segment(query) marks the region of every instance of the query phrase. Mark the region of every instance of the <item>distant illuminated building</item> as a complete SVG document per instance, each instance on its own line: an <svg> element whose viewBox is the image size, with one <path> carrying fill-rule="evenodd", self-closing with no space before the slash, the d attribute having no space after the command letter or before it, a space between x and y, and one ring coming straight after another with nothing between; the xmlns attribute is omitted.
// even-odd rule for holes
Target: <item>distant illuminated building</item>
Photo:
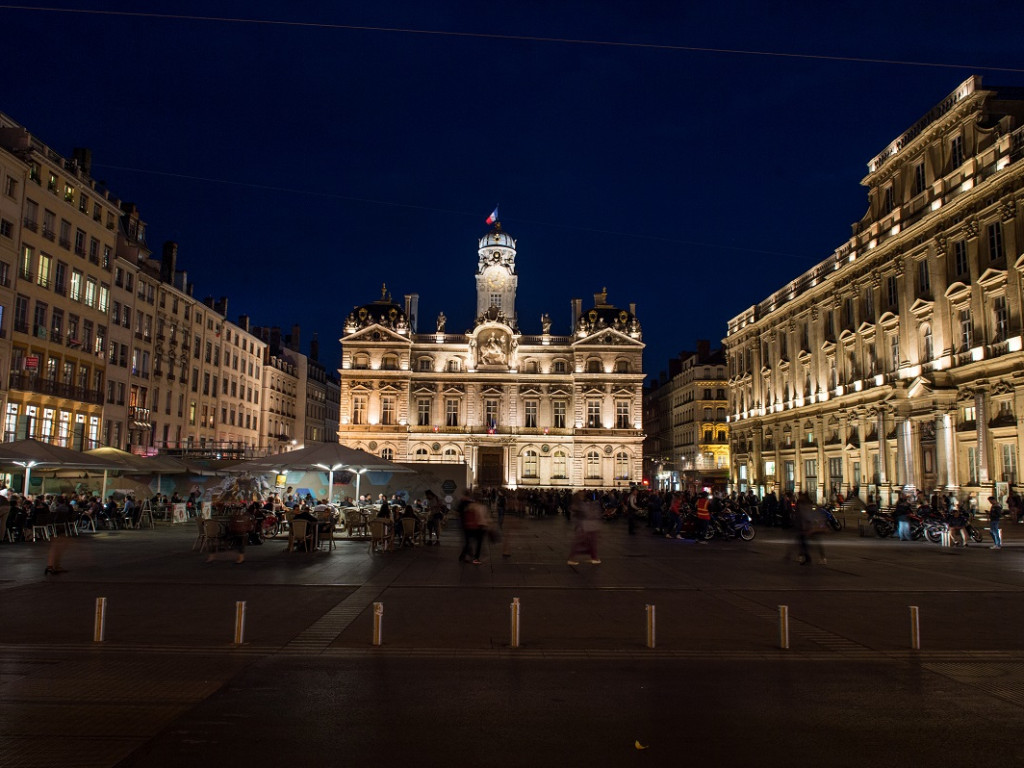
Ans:
<svg viewBox="0 0 1024 768"><path fill-rule="evenodd" d="M971 77L868 163L869 210L834 254L730 321L726 341L731 404L732 477L735 484L807 491L818 500L836 492L880 493L884 503L901 490L951 491L976 495L982 506L993 489L1001 496L1018 477L1024 397L1022 325L1024 290L1024 88L982 87L980 77Z"/></svg>
<svg viewBox="0 0 1024 768"><path fill-rule="evenodd" d="M633 304L626 311L608 303L605 291L595 295L594 306L584 312L581 299L572 300L572 335L552 335L550 317L540 317L541 333L525 335L520 329L515 303L519 284L515 241L498 224L479 240L476 270L476 319L467 333L450 333L443 313L430 333L417 332L418 294L408 294L402 307L382 288L380 299L355 308L345 321L342 356L339 441L400 462L448 462L469 464L473 484L483 487L621 487L640 480L643 436L641 421L644 343Z"/></svg>

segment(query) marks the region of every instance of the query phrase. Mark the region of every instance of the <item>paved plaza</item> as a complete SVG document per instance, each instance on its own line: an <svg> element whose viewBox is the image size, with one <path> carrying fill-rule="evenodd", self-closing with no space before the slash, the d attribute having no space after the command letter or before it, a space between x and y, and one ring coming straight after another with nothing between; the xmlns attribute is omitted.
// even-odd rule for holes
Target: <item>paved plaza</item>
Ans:
<svg viewBox="0 0 1024 768"><path fill-rule="evenodd" d="M341 540L334 552L288 553L283 539L248 548L243 565L228 557L210 564L193 550L192 525L86 535L70 542L60 576L44 576L46 544L0 545L0 765L11 766L280 765L333 765L352 759L424 765L670 765L684 758L705 765L791 765L796 758L824 765L1017 764L1024 755L1013 734L1024 711L1024 526L1009 525L1001 552L979 544L966 550L859 536L852 516L845 531L825 538L827 564L798 565L789 532L760 529L756 540L699 544L653 536L646 527L629 537L624 521L609 522L601 532L599 564L566 565L570 531L563 519L506 520L510 557L493 543L479 566L457 562L461 532L449 526L440 545L369 555L366 542ZM103 643L93 642L97 598L107 598ZM779 605L789 608L789 649L780 648ZM244 642L235 644L237 603L245 602ZM511 613L518 598L520 647L512 648ZM911 605L918 609L920 650L912 648ZM374 604L380 604L380 646L374 646Z"/></svg>

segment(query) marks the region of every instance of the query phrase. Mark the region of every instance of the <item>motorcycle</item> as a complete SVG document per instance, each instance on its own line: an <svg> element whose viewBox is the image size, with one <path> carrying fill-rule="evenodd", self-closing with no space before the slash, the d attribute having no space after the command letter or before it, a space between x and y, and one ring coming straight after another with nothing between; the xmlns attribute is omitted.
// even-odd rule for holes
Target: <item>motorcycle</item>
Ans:
<svg viewBox="0 0 1024 768"><path fill-rule="evenodd" d="M843 524L836 516L834 507L827 505L821 508L826 524L833 530L837 532L842 530Z"/></svg>
<svg viewBox="0 0 1024 768"><path fill-rule="evenodd" d="M736 510L728 508L712 516L711 523L705 529L705 539L710 539L716 536L728 539L739 538L745 541L750 541L754 539L756 532L749 514L742 510Z"/></svg>

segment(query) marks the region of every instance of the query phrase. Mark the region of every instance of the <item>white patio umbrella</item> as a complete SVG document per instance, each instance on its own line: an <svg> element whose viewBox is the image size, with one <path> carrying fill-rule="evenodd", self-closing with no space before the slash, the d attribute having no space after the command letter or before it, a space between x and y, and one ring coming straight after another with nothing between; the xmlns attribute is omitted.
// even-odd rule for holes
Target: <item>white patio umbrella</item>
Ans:
<svg viewBox="0 0 1024 768"><path fill-rule="evenodd" d="M156 473L158 478L164 474L179 474L189 471L184 463L172 457L162 456L142 456L111 447L101 447L84 452L85 454L119 465L111 469L119 470L124 474ZM101 498L106 500L108 480L108 470L104 469Z"/></svg>
<svg viewBox="0 0 1024 768"><path fill-rule="evenodd" d="M25 469L25 475L23 493L27 495L32 469L37 467L93 470L102 471L120 468L116 462L59 446L31 439L0 443L0 465L15 465Z"/></svg>
<svg viewBox="0 0 1024 768"><path fill-rule="evenodd" d="M337 443L311 443L295 450L260 458L243 461L230 469L234 471L278 471L286 468L295 471L324 471L328 473L329 483L328 502L333 499L334 473L342 471L352 472L356 478L356 496L358 500L362 473L370 472L415 473L413 470L361 450L354 449Z"/></svg>

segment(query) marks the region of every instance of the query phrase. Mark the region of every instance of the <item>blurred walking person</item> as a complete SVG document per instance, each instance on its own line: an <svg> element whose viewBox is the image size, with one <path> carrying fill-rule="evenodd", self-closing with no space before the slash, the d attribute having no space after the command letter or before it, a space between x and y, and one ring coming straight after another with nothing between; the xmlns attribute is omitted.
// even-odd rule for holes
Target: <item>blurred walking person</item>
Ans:
<svg viewBox="0 0 1024 768"><path fill-rule="evenodd" d="M568 565L579 565L577 558L580 554L589 555L591 564L600 564L597 551L597 541L598 531L601 524L601 514L598 502L589 499L583 491L578 491L574 496L570 508L574 526L572 542L568 560Z"/></svg>

